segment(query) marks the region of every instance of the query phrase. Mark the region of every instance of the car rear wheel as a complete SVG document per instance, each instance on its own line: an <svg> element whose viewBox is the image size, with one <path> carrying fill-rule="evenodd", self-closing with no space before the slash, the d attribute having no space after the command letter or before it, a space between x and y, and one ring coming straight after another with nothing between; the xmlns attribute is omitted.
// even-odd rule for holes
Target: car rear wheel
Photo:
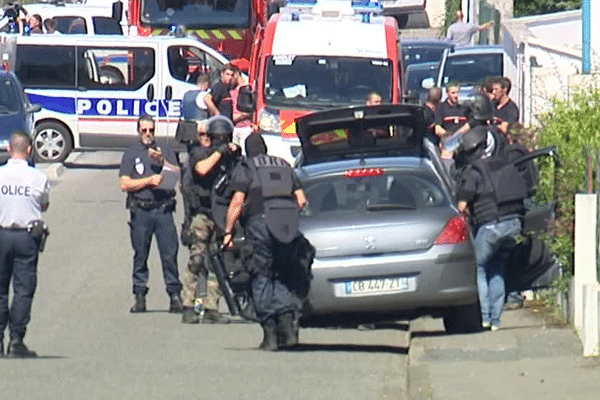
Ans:
<svg viewBox="0 0 600 400"><path fill-rule="evenodd" d="M52 122L42 122L36 127L35 136L33 142L34 152L36 161L43 162L61 162L65 160L71 151L73 146L71 137L66 127L58 123Z"/></svg>
<svg viewBox="0 0 600 400"><path fill-rule="evenodd" d="M478 301L477 303L473 304L454 307L449 312L443 319L444 326L448 334L481 332L481 313L479 303Z"/></svg>

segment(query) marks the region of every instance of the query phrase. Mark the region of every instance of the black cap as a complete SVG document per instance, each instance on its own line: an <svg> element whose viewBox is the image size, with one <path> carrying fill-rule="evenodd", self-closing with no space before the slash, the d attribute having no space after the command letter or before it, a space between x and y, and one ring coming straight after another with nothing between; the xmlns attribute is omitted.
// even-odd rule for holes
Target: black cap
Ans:
<svg viewBox="0 0 600 400"><path fill-rule="evenodd" d="M257 133L253 133L248 136L245 141L245 147L246 155L249 159L255 157L259 155L263 155L267 153L267 148L262 135Z"/></svg>
<svg viewBox="0 0 600 400"><path fill-rule="evenodd" d="M475 120L482 121L487 121L492 119L492 106L489 97L482 93L476 93L474 96L473 102L471 106L471 110L472 116Z"/></svg>

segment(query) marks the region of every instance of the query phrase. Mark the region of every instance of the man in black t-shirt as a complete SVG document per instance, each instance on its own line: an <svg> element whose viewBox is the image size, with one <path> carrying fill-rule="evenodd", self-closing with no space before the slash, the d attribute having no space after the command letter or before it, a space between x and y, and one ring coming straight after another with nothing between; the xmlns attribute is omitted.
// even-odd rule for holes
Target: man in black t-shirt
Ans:
<svg viewBox="0 0 600 400"><path fill-rule="evenodd" d="M494 99L493 106L493 121L501 132L505 134L507 133L509 125L519 120L519 110L517 105L510 99L508 95L511 89L511 82L509 78L502 77L495 81L492 86L492 91Z"/></svg>
<svg viewBox="0 0 600 400"><path fill-rule="evenodd" d="M221 71L221 80L211 88L210 92L204 97L204 101L208 109L211 116L218 115L223 115L233 121L233 109L232 100L230 92L233 88L232 85L234 84L233 79L235 74L236 68L230 64L226 64Z"/></svg>
<svg viewBox="0 0 600 400"><path fill-rule="evenodd" d="M440 88L436 87L429 89L426 101L424 105L424 115L426 131L426 137L430 139L437 147L440 143L440 138L435 133L435 113L438 106L441 100L442 92Z"/></svg>
<svg viewBox="0 0 600 400"><path fill-rule="evenodd" d="M459 103L459 85L455 83L449 83L446 88L447 95L447 99L439 104L435 113L435 133L442 141L450 136L468 122L469 107ZM447 166L451 165L453 154L442 147L441 156Z"/></svg>

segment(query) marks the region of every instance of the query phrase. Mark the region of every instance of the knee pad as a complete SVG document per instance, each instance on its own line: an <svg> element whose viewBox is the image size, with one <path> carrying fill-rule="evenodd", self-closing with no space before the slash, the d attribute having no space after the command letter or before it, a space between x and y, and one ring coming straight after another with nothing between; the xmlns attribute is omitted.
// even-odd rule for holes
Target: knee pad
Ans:
<svg viewBox="0 0 600 400"><path fill-rule="evenodd" d="M192 257L191 255L188 265L189 270L195 275L198 275L204 267L204 257L201 255L193 255Z"/></svg>

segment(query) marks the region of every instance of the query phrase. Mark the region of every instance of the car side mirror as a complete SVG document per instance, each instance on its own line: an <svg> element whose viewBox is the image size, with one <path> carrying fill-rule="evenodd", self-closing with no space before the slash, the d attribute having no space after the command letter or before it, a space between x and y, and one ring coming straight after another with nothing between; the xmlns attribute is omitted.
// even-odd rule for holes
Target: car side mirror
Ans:
<svg viewBox="0 0 600 400"><path fill-rule="evenodd" d="M425 79L421 82L421 87L428 90L434 87L435 87L435 83L434 79L430 77Z"/></svg>
<svg viewBox="0 0 600 400"><path fill-rule="evenodd" d="M122 20L123 10L123 2L119 0L112 3L112 19L113 19L120 22Z"/></svg>
<svg viewBox="0 0 600 400"><path fill-rule="evenodd" d="M238 98L236 106L239 111L242 112L253 113L255 106L255 98L254 93L250 85L245 85L240 87L239 92Z"/></svg>
<svg viewBox="0 0 600 400"><path fill-rule="evenodd" d="M25 111L27 113L35 113L41 111L42 108L40 104L31 104L30 107L29 105Z"/></svg>

